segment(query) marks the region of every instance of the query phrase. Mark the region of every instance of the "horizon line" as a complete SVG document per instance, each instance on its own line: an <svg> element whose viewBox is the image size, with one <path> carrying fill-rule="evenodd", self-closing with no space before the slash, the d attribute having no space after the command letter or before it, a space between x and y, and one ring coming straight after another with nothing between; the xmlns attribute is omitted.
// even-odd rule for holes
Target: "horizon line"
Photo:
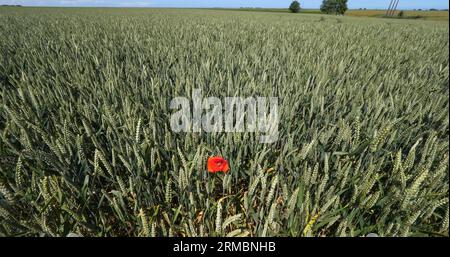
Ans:
<svg viewBox="0 0 450 257"><path fill-rule="evenodd" d="M35 7L39 8L43 7L44 8L50 8L48 7L55 8L136 8L145 9L143 8L152 9L281 9L279 10L285 9L289 8L277 7L244 7L246 6L238 7L185 7L163 6L92 6L86 5L72 6L50 5L24 5L16 4L18 5L10 4L0 4L0 7L28 7L35 8ZM447 8L404 8L403 10L421 10L425 11L429 10L448 11L450 10ZM358 8L350 8L347 10L388 10L385 8L367 8L362 7ZM320 10L320 8L300 8L303 10Z"/></svg>

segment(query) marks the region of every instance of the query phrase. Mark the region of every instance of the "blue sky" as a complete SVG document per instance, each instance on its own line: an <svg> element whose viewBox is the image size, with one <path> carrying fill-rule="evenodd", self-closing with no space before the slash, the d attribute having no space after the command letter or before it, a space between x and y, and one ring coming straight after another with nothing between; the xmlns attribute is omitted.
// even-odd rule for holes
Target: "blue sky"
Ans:
<svg viewBox="0 0 450 257"><path fill-rule="evenodd" d="M289 6L291 0L89 0L4 0L0 0L0 4L17 4L29 6L100 6L123 7L127 6L132 7L255 7L278 8L283 8ZM401 0L397 9L416 9L420 8L425 9L433 8L442 9L449 9L449 0ZM383 9L389 5L390 0L349 0L349 7L354 8ZM303 8L318 8L323 0L299 0Z"/></svg>

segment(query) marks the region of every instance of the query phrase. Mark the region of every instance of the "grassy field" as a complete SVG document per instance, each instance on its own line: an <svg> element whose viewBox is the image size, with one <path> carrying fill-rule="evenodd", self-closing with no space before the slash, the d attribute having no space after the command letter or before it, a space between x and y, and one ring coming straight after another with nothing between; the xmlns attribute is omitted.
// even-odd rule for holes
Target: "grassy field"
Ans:
<svg viewBox="0 0 450 257"><path fill-rule="evenodd" d="M401 19L413 19L424 20L445 21L449 20L449 11L430 11L422 10L424 11L410 10L403 10L405 16ZM384 18L387 10L367 10L351 9L346 12L344 16L355 17L365 17ZM291 13L287 8L244 8L228 9L224 8L219 10L241 11L264 12ZM320 14L320 10L316 9L302 9L298 15L305 14ZM392 18L396 18L401 10L397 10L394 14Z"/></svg>
<svg viewBox="0 0 450 257"><path fill-rule="evenodd" d="M319 15L294 15L286 13L217 10L50 8L0 8L0 236L66 236L70 231L86 236L364 236L372 232L385 236L448 236L449 212L449 183L448 162L449 140L449 23L420 20L376 19ZM170 130L170 101L177 96L190 96L194 88L202 88L204 96L279 97L279 140L271 144L261 144L257 133L176 133ZM206 170L207 157L219 154L229 161L229 173L210 174Z"/></svg>
<svg viewBox="0 0 450 257"><path fill-rule="evenodd" d="M413 19L426 20L445 21L449 21L449 11L422 11L408 10L404 10L404 15L403 19ZM384 17L387 11L384 10L351 10L346 13L347 16L360 17ZM394 14L394 17L398 15L401 10L397 10Z"/></svg>

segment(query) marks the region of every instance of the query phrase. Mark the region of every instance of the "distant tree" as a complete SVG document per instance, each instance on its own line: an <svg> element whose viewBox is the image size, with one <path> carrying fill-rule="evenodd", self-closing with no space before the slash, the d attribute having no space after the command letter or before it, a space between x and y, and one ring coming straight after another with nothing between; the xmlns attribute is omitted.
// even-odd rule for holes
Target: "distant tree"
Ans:
<svg viewBox="0 0 450 257"><path fill-rule="evenodd" d="M348 0L338 0L337 9L339 14L344 15L345 13L348 9L348 8L347 4Z"/></svg>
<svg viewBox="0 0 450 257"><path fill-rule="evenodd" d="M321 12L323 13L330 14L343 15L348 9L348 8L347 4L348 0L323 0L322 4L320 8Z"/></svg>
<svg viewBox="0 0 450 257"><path fill-rule="evenodd" d="M403 18L405 13L404 12L402 9L398 14L398 15L399 18Z"/></svg>
<svg viewBox="0 0 450 257"><path fill-rule="evenodd" d="M300 10L301 9L300 4L298 1L294 1L290 4L289 9L290 11L294 13L298 13Z"/></svg>
<svg viewBox="0 0 450 257"><path fill-rule="evenodd" d="M323 0L323 1L320 7L320 11L327 14L331 13L331 1L329 0Z"/></svg>

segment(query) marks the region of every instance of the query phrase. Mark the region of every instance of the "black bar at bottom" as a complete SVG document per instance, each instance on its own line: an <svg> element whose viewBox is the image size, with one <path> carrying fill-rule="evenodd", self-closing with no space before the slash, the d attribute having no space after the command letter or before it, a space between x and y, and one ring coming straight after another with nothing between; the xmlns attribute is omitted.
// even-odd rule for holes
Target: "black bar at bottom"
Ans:
<svg viewBox="0 0 450 257"><path fill-rule="evenodd" d="M382 256L400 254L405 257L411 253L431 255L438 254L448 247L449 238L386 238L376 237L366 238L362 237L356 238L83 238L0 238L0 248L5 252L10 248L18 257L29 251L35 256L42 253L46 256L53 254L62 257L61 253L68 253L72 256L116 256L140 256L144 257L159 256L171 256L175 257L194 256L265 256L269 257L274 256L310 255L310 253L326 253L352 255L358 256L375 255Z"/></svg>

